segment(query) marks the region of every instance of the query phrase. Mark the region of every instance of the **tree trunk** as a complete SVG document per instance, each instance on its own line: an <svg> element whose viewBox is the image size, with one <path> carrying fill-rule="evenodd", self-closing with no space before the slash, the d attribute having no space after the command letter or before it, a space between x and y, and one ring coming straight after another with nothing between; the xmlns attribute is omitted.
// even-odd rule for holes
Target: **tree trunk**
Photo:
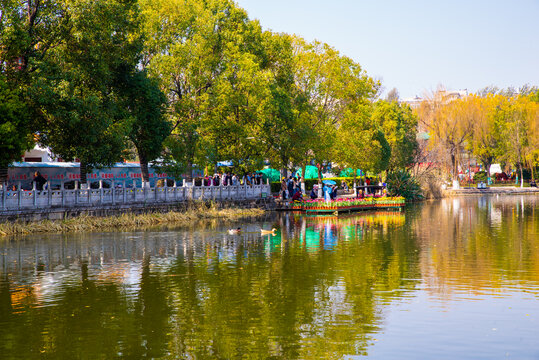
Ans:
<svg viewBox="0 0 539 360"><path fill-rule="evenodd" d="M460 187L458 175L457 156L453 153L451 154L452 170L452 183L453 181L452 188L455 189L459 189Z"/></svg>
<svg viewBox="0 0 539 360"><path fill-rule="evenodd" d="M193 163L192 161L188 161L187 163L187 167L185 171L186 171L186 181L189 183L191 183L193 179Z"/></svg>
<svg viewBox="0 0 539 360"><path fill-rule="evenodd" d="M139 156L139 160L141 169L141 173L142 177L143 187L147 184L149 184L150 179L149 175L148 162L146 155L141 151L137 149L138 154Z"/></svg>
<svg viewBox="0 0 539 360"><path fill-rule="evenodd" d="M520 168L521 180L520 178L521 183L520 187L523 188L524 186L523 172L523 168L522 163L519 164Z"/></svg>
<svg viewBox="0 0 539 360"><path fill-rule="evenodd" d="M452 171L452 179L453 181L458 180L458 168L456 155L452 153L451 155Z"/></svg>
<svg viewBox="0 0 539 360"><path fill-rule="evenodd" d="M281 157L282 165L283 166L282 171L283 169L282 174L284 178L288 179L288 158L286 157Z"/></svg>
<svg viewBox="0 0 539 360"><path fill-rule="evenodd" d="M323 195L322 186L322 166L319 164L317 164L318 182L318 196L320 199Z"/></svg>
<svg viewBox="0 0 539 360"><path fill-rule="evenodd" d="M307 163L303 166L302 171L302 180L300 184L300 188L301 188L303 193L305 194L306 190L305 179L306 181L306 174L308 163Z"/></svg>
<svg viewBox="0 0 539 360"><path fill-rule="evenodd" d="M80 183L82 184L86 184L87 182L87 163L86 161L81 159L80 166Z"/></svg>
<svg viewBox="0 0 539 360"><path fill-rule="evenodd" d="M353 191L354 197L358 197L356 185L357 169L353 168L353 181L352 185L353 187Z"/></svg>

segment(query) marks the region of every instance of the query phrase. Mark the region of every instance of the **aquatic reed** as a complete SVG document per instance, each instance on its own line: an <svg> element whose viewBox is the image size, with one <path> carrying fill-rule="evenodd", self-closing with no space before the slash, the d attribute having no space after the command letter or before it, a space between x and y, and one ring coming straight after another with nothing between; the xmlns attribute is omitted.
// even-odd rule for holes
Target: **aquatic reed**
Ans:
<svg viewBox="0 0 539 360"><path fill-rule="evenodd" d="M116 216L100 217L83 215L78 217L56 221L20 222L22 221L0 223L0 236L21 235L35 233L68 232L86 232L100 230L126 228L139 228L159 226L165 225L178 227L191 225L195 222L202 220L235 220L246 218L258 217L264 214L264 210L255 208L248 209L234 208L220 208L212 203L209 204L200 203L189 206L185 211L174 211L162 213L158 212L139 214L126 213Z"/></svg>

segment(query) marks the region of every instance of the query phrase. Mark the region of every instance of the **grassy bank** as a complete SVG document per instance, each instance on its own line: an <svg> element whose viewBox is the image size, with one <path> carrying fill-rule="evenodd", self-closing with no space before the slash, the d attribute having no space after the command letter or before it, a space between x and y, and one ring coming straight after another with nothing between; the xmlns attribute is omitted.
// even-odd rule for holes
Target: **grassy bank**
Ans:
<svg viewBox="0 0 539 360"><path fill-rule="evenodd" d="M102 217L84 216L58 221L45 221L25 223L23 222L12 222L0 223L0 236L22 235L36 233L85 232L112 229L135 229L165 225L178 227L190 225L197 221L204 220L235 220L260 216L265 213L263 209L248 209L228 208L220 209L213 205L200 204L191 207L185 211L181 212L153 213L136 215L132 214L124 214L117 216Z"/></svg>

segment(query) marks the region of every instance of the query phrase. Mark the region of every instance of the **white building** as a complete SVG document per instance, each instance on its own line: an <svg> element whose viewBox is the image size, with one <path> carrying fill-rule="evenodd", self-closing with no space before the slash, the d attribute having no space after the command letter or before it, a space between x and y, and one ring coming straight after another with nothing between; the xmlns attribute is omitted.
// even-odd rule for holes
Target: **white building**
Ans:
<svg viewBox="0 0 539 360"><path fill-rule="evenodd" d="M36 144L34 148L24 153L22 161L27 162L52 162L57 160L56 158L48 148L43 148Z"/></svg>

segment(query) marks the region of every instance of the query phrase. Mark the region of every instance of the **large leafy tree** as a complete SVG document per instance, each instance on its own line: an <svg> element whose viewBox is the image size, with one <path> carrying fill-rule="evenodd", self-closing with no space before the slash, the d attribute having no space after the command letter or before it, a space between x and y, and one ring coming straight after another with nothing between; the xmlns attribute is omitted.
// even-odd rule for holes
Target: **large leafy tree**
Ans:
<svg viewBox="0 0 539 360"><path fill-rule="evenodd" d="M149 182L149 173L148 166L149 162L156 159L160 156L163 149L163 142L170 135L171 125L164 116L166 98L160 89L156 80L149 78L147 72L135 70L124 74L124 78L120 82L119 92L121 109L125 112L125 116L130 125L130 129L128 137L134 145L137 152L141 167L142 178L144 182Z"/></svg>
<svg viewBox="0 0 539 360"><path fill-rule="evenodd" d="M110 1L66 0L64 10L68 19L68 30L62 43L50 51L48 63L34 89L34 96L40 105L41 113L40 141L64 159L81 159L81 181L86 183L86 173L89 168L107 165L119 160L124 146L124 139L129 127L118 108L117 93L117 76L121 69L136 64L139 45L139 39L133 35L136 24L136 1L120 0Z"/></svg>
<svg viewBox="0 0 539 360"><path fill-rule="evenodd" d="M529 100L528 96L517 96L508 98L496 107L495 118L498 131L502 134L502 143L501 141L502 154L501 158L507 162L516 166L520 173L521 185L523 187L523 169L528 161L533 167L533 160L537 151L536 145L538 141L533 136L537 134L537 130L539 119L539 106L534 102Z"/></svg>
<svg viewBox="0 0 539 360"><path fill-rule="evenodd" d="M0 73L0 169L0 185L7 179L7 167L14 161L20 160L23 152L29 148L33 142L31 134L29 115L26 104L19 90L10 88L8 82L4 80Z"/></svg>
<svg viewBox="0 0 539 360"><path fill-rule="evenodd" d="M59 1L25 0L27 1L3 0L0 4L0 135L1 142L0 161L0 184L7 179L7 167L14 161L20 159L24 151L32 147L35 128L32 120L35 118L35 108L32 97L28 95L28 90L42 66L44 60L49 52L50 48L58 44L64 31L65 20L63 10Z"/></svg>
<svg viewBox="0 0 539 360"><path fill-rule="evenodd" d="M363 105L347 112L341 123L336 136L336 140L333 149L333 158L344 166L352 168L355 177L356 169L361 169L366 172L380 173L388 168L390 158L392 153L391 146L388 142L381 127L373 119L373 108L369 105Z"/></svg>
<svg viewBox="0 0 539 360"><path fill-rule="evenodd" d="M408 105L402 105L395 101L377 101L374 106L374 110L372 115L374 123L381 128L391 148L391 156L389 160L388 168L393 170L400 169L407 169L413 162L415 153L418 147L417 138L417 128L418 122L417 118Z"/></svg>
<svg viewBox="0 0 539 360"><path fill-rule="evenodd" d="M300 118L307 126L310 136L306 139L309 143L300 147L308 150L302 154L304 160L313 159L319 163L330 160L337 130L345 116L351 109L362 104L366 104L376 96L380 85L367 75L358 63L347 57L340 55L338 51L326 44L318 42L308 43L300 38L294 38L295 68L295 80L297 88L302 94L308 106L305 112L301 114Z"/></svg>
<svg viewBox="0 0 539 360"><path fill-rule="evenodd" d="M439 89L420 105L418 112L422 127L430 134L430 148L439 147L446 154L448 163L454 184L457 184L458 178L458 165L471 134L473 128L474 122L478 115L476 108L468 106L468 103L458 100L452 100L444 89Z"/></svg>
<svg viewBox="0 0 539 360"><path fill-rule="evenodd" d="M476 108L477 114L474 120L473 128L467 148L477 157L485 167L487 173L489 173L491 164L502 156L502 151L501 147L502 141L502 135L496 125L496 109L499 104L503 103L504 99L501 95L493 95L487 93L483 98L475 95L470 96L467 100L469 106Z"/></svg>
<svg viewBox="0 0 539 360"><path fill-rule="evenodd" d="M289 169L290 165L302 164L306 161L304 154L308 154L313 143L316 135L311 129L309 118L311 108L304 93L296 85L296 59L293 46L294 38L286 34L278 34L266 32L264 47L266 52L268 67L271 73L271 81L270 85L271 97L270 109L265 119L261 136L263 142L267 145L263 156L269 160L274 168Z"/></svg>
<svg viewBox="0 0 539 360"><path fill-rule="evenodd" d="M144 33L146 37L143 65L154 76L160 80L160 85L167 98L168 106L167 115L172 124L172 135L166 142L168 155L173 155L175 162L189 168L195 161L198 165L215 164L218 160L239 159L246 160L249 154L257 153L260 144L251 140L258 137L269 98L267 74L263 70L262 32L258 23L250 21L244 11L228 0L213 0L202 2L192 0L152 1L142 0L141 5L144 22Z"/></svg>

